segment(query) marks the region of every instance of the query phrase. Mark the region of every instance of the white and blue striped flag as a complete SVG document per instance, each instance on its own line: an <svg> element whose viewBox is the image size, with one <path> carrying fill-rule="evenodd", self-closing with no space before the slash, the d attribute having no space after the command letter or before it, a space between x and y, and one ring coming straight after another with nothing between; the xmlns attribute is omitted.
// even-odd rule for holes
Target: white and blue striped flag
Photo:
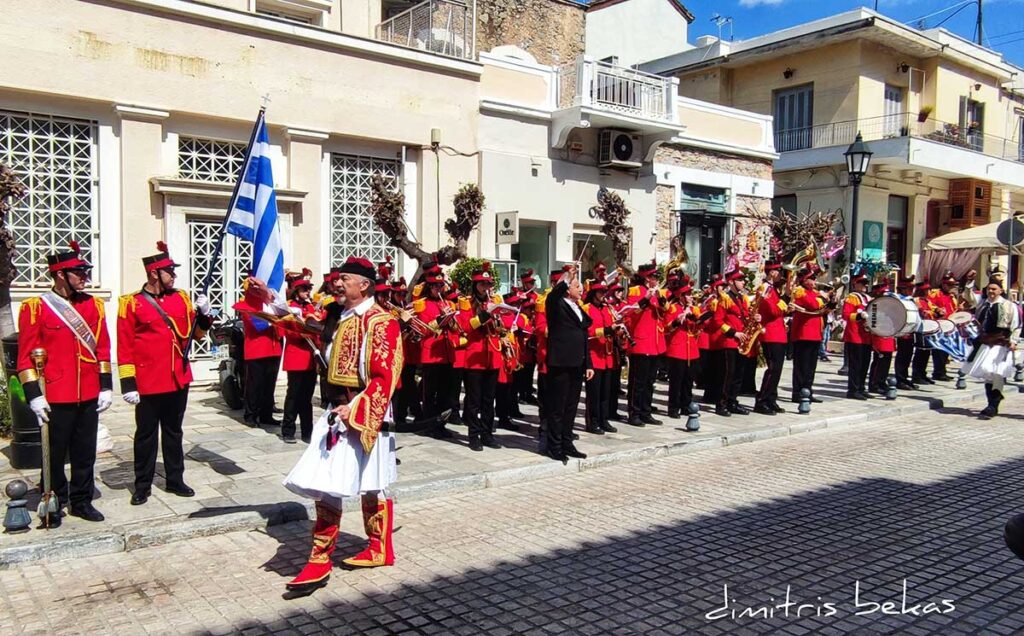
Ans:
<svg viewBox="0 0 1024 636"><path fill-rule="evenodd" d="M268 288L278 293L282 292L284 285L284 259L271 163L269 138L262 110L256 124L256 130L246 156L246 165L234 205L229 212L225 226L227 232L253 244L252 275L266 283Z"/></svg>

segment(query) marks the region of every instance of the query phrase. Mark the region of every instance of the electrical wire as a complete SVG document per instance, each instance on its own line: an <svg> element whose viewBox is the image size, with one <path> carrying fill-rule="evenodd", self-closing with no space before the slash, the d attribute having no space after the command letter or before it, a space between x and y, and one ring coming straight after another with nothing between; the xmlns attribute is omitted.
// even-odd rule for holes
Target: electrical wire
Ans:
<svg viewBox="0 0 1024 636"><path fill-rule="evenodd" d="M962 8L967 5L976 3L977 0L964 0L964 1L924 16L923 16L907 21L907 23L915 23L944 13L955 9Z"/></svg>

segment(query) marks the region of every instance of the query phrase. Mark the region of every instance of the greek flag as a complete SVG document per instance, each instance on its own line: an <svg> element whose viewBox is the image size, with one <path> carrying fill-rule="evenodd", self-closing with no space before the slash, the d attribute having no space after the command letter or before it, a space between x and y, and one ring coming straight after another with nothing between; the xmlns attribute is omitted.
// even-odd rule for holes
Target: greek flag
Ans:
<svg viewBox="0 0 1024 636"><path fill-rule="evenodd" d="M269 138L262 110L257 120L252 142L246 153L245 166L234 204L228 213L226 228L227 232L253 244L252 275L266 283L268 288L276 292L281 292L284 286L284 260L269 149Z"/></svg>

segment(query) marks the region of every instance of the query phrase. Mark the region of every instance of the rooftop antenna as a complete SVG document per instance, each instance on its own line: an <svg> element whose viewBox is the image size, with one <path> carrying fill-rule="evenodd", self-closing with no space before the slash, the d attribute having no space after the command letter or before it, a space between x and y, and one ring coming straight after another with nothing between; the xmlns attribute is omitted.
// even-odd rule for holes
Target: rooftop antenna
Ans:
<svg viewBox="0 0 1024 636"><path fill-rule="evenodd" d="M983 15L982 0L977 0L978 5L976 29L977 35L977 46L983 46Z"/></svg>
<svg viewBox="0 0 1024 636"><path fill-rule="evenodd" d="M710 19L710 21L714 22L718 29L718 39L722 41L722 26L729 25L730 41L733 41L733 18L721 15L716 13Z"/></svg>

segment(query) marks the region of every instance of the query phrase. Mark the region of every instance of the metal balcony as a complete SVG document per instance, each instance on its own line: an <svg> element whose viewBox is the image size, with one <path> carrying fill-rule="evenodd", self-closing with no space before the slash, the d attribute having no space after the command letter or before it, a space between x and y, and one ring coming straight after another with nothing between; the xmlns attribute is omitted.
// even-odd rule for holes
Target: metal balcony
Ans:
<svg viewBox="0 0 1024 636"><path fill-rule="evenodd" d="M375 32L376 39L394 44L456 58L470 60L475 59L476 2L461 2L457 0L427 0L377 25Z"/></svg>
<svg viewBox="0 0 1024 636"><path fill-rule="evenodd" d="M624 67L582 56L575 63L560 68L558 78L558 109L577 107L594 108L648 120L653 120L673 124L678 122L676 104L677 80Z"/></svg>

